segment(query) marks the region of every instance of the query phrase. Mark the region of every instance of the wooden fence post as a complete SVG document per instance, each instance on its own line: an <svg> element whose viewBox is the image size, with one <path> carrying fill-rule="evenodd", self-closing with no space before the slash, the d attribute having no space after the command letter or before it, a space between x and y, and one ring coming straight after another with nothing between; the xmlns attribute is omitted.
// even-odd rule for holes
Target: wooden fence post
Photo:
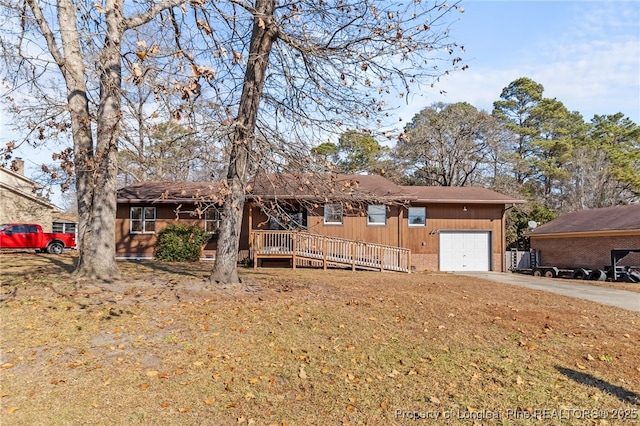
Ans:
<svg viewBox="0 0 640 426"><path fill-rule="evenodd" d="M297 239L298 237L297 232L296 230L293 234L292 239L292 246L293 250L292 259L292 266L295 271L296 268L296 259L297 243Z"/></svg>
<svg viewBox="0 0 640 426"><path fill-rule="evenodd" d="M355 271L356 269L356 265L357 249L357 245L358 243L354 241L354 242L351 243L352 247L352 271Z"/></svg>
<svg viewBox="0 0 640 426"><path fill-rule="evenodd" d="M323 259L323 269L326 270L327 268L327 239L324 237L322 237L322 241Z"/></svg>

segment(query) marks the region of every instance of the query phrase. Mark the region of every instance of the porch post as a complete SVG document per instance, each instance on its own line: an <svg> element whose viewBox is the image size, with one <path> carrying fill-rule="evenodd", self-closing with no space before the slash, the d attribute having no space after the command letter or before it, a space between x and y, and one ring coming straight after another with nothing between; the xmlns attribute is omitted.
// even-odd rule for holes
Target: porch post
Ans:
<svg viewBox="0 0 640 426"><path fill-rule="evenodd" d="M296 254L297 246L298 232L294 230L292 238L292 247L293 251L292 258L292 267L295 271L296 267Z"/></svg>
<svg viewBox="0 0 640 426"><path fill-rule="evenodd" d="M327 239L324 237L322 237L322 241L323 259L323 269L326 270L327 268Z"/></svg>

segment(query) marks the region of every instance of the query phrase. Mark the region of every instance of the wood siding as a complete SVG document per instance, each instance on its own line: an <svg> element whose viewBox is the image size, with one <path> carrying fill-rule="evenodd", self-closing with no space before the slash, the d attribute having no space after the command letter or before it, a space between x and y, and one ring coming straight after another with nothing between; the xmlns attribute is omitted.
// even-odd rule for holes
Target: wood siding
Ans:
<svg viewBox="0 0 640 426"><path fill-rule="evenodd" d="M358 241L364 241L393 246L401 246L400 241L399 216L401 211L405 209L398 206L387 206L386 225L368 225L366 211L361 213L355 212L343 215L343 224L324 224L324 208L321 206L308 213L307 220L307 225L310 232L333 237L344 238Z"/></svg>
<svg viewBox="0 0 640 426"><path fill-rule="evenodd" d="M426 207L426 226L422 227L409 226L407 217L403 218L402 234L403 238L402 246L408 248L412 251L412 261L417 270L430 269L437 270L439 265L438 259L439 253L439 231L490 231L492 256L491 263L491 269L495 271L504 271L504 205L487 205L471 204L466 206L458 204L414 204L413 207Z"/></svg>
<svg viewBox="0 0 640 426"><path fill-rule="evenodd" d="M125 204L118 204L116 215L116 256L128 258L148 258L153 257L158 232L170 224L179 223L190 224L204 228L204 218L190 215L183 203L180 214L175 214L181 204L159 204L145 203ZM130 233L130 207L156 207L156 225L155 232L142 234ZM248 212L245 208L241 233L239 258L247 257L249 248ZM217 245L215 235L203 249L203 258L214 258Z"/></svg>
<svg viewBox="0 0 640 426"><path fill-rule="evenodd" d="M411 250L412 267L417 270L438 270L439 238L438 233L442 231L488 231L491 236L491 270L504 271L504 205L469 204L464 211L464 204L424 204L414 203L411 207L426 207L426 226L409 226L407 208L400 206L387 206L386 225L368 225L366 214L353 213L344 215L342 225L324 224L324 211L322 205L306 212L306 225L309 232L327 236L407 248ZM129 234L129 217L130 207L156 207L156 232L177 221L175 210L179 206L175 204L122 204L118 206L117 214L116 245L118 257L152 257L157 234ZM239 256L240 260L247 257L249 248L249 227L254 230L269 230L268 217L256 207L246 204L244 213ZM204 226L204 220L183 213L179 217L179 221ZM215 241L205 246L204 257L215 257Z"/></svg>

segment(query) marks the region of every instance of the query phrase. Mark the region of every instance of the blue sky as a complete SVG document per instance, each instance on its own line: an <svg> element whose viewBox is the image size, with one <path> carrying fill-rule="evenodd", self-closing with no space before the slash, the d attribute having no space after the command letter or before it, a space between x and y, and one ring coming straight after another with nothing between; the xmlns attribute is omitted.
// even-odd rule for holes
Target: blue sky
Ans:
<svg viewBox="0 0 640 426"><path fill-rule="evenodd" d="M460 5L464 8L464 13L453 12L450 36L467 51L461 56L469 69L442 78L436 89L424 88L420 93L413 93L396 113L403 119L397 124L400 129L419 111L435 102L451 103L465 101L480 109L491 111L493 102L499 99L502 89L518 78L527 77L545 86L544 97L559 99L570 111L579 111L587 122L596 114L604 115L621 112L640 125L640 1L503 1L463 0ZM17 153L26 160L27 176L31 175L43 162L50 163L51 154L45 149L32 149ZM5 143L12 138L8 127L0 116L0 143ZM440 89L446 91L446 95L440 95Z"/></svg>
<svg viewBox="0 0 640 426"><path fill-rule="evenodd" d="M427 90L410 98L409 106L402 107L401 117L407 122L421 109L439 101L447 103L465 101L480 109L491 111L493 102L499 99L502 89L520 77L528 77L544 86L544 97L559 99L570 111L579 111L587 122L596 114L603 115L621 112L640 125L640 1L503 1L463 0L460 5L465 9L451 25L451 37L467 50L461 57L470 68L443 78L435 90ZM440 95L437 90L445 90L447 95Z"/></svg>

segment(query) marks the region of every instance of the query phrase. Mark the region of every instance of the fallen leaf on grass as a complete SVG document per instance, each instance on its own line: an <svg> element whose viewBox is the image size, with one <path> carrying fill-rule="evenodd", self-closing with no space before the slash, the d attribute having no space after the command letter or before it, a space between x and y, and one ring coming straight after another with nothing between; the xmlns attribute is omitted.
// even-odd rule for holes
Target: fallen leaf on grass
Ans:
<svg viewBox="0 0 640 426"><path fill-rule="evenodd" d="M190 411L190 409L185 407L181 408L180 407L178 411L181 413L186 413Z"/></svg>
<svg viewBox="0 0 640 426"><path fill-rule="evenodd" d="M581 370L586 370L587 368L587 367L579 363L576 363L576 366Z"/></svg>
<svg viewBox="0 0 640 426"><path fill-rule="evenodd" d="M11 414L15 412L15 411L19 409L19 407L17 407L13 406L15 407L10 407L6 409L7 414Z"/></svg>
<svg viewBox="0 0 640 426"><path fill-rule="evenodd" d="M303 379L307 379L308 376L307 375L304 369L305 368L301 366L298 374L299 378Z"/></svg>
<svg viewBox="0 0 640 426"><path fill-rule="evenodd" d="M147 383L143 383L139 385L139 388L142 390L146 390L149 386L149 384Z"/></svg>
<svg viewBox="0 0 640 426"><path fill-rule="evenodd" d="M159 372L154 370L150 370L146 372L146 375L149 377L154 377L158 375L159 373Z"/></svg>
<svg viewBox="0 0 640 426"><path fill-rule="evenodd" d="M215 398L211 397L213 398L210 398L204 399L204 403L208 405L210 405L214 403L215 402Z"/></svg>

